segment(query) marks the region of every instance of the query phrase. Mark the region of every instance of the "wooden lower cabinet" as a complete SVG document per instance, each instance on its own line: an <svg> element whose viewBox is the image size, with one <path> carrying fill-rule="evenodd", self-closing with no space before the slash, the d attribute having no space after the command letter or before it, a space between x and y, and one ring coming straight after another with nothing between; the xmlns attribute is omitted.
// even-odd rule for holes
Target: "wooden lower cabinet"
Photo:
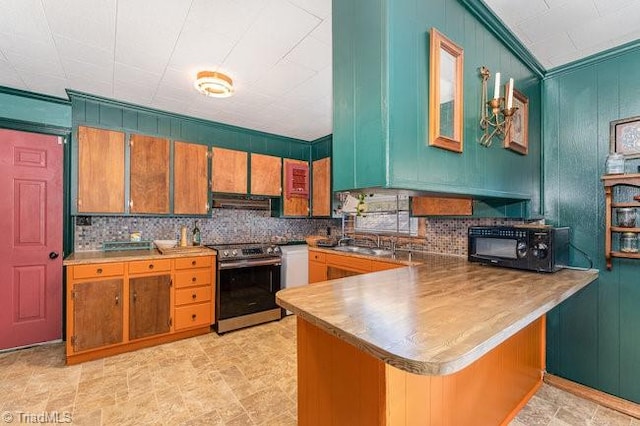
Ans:
<svg viewBox="0 0 640 426"><path fill-rule="evenodd" d="M212 267L211 263L203 263L203 259L194 259L190 260L187 258L176 262L176 287L175 310L175 330L179 330L190 329L212 324L214 316L212 284L213 280Z"/></svg>
<svg viewBox="0 0 640 426"><path fill-rule="evenodd" d="M67 265L67 327L66 358L67 364L73 364L211 332L210 328L214 318L213 299L215 292L215 256L192 256L188 257L84 264Z"/></svg>
<svg viewBox="0 0 640 426"><path fill-rule="evenodd" d="M327 267L325 262L318 262L309 260L308 272L309 276L308 277L309 283L313 283L325 281L327 280Z"/></svg>
<svg viewBox="0 0 640 426"><path fill-rule="evenodd" d="M171 280L171 274L162 275L130 278L129 283L129 339L133 340L170 332L171 316L171 302L170 298Z"/></svg>
<svg viewBox="0 0 640 426"><path fill-rule="evenodd" d="M380 261L368 258L358 257L347 255L321 252L310 248L309 253L309 261L308 265L309 271L309 284L372 272L404 267L405 265L399 263Z"/></svg>
<svg viewBox="0 0 640 426"><path fill-rule="evenodd" d="M68 308L71 313L72 333L68 334L68 341L72 346L74 351L84 351L120 343L123 341L123 303L122 296L124 279L121 277L109 279L94 279L75 284L71 293L72 303Z"/></svg>

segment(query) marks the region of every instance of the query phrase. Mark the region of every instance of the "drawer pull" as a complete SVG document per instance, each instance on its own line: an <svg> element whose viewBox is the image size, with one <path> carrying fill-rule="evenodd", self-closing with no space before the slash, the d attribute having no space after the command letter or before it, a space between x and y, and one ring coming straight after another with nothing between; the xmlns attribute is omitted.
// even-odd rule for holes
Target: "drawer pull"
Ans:
<svg viewBox="0 0 640 426"><path fill-rule="evenodd" d="M195 300L197 297L196 293L193 293L192 295L192 299Z"/></svg>
<svg viewBox="0 0 640 426"><path fill-rule="evenodd" d="M154 265L153 264L149 264L148 268L151 269L155 268L154 267Z"/></svg>
<svg viewBox="0 0 640 426"><path fill-rule="evenodd" d="M193 260L191 263L192 266L195 266L197 262L195 261L197 260Z"/></svg>
<svg viewBox="0 0 640 426"><path fill-rule="evenodd" d="M104 271L103 270L102 268L98 268L96 272L98 273L96 274L100 274Z"/></svg>
<svg viewBox="0 0 640 426"><path fill-rule="evenodd" d="M192 282L196 282L197 278L195 276L193 277L192 278Z"/></svg>
<svg viewBox="0 0 640 426"><path fill-rule="evenodd" d="M192 320L195 321L197 317L197 315L196 314L192 314Z"/></svg>

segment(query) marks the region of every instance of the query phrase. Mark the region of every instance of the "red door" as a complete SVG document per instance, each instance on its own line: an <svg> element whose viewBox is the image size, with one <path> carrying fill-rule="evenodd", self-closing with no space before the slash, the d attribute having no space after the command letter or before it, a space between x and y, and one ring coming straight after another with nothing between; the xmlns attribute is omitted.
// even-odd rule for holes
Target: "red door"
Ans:
<svg viewBox="0 0 640 426"><path fill-rule="evenodd" d="M59 138L54 136L0 129L0 350L60 339L62 330L62 225L63 215L62 202L63 198L62 173L63 149Z"/></svg>

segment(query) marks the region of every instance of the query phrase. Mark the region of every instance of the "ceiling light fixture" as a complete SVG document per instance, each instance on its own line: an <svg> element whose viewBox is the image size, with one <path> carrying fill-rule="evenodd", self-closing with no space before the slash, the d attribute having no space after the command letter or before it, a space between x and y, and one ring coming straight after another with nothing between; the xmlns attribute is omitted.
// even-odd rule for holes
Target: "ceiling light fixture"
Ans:
<svg viewBox="0 0 640 426"><path fill-rule="evenodd" d="M233 93L233 83L231 78L224 74L218 72L206 71L202 71L197 73L197 78L194 84L194 86L198 91L207 96L221 98L231 97Z"/></svg>

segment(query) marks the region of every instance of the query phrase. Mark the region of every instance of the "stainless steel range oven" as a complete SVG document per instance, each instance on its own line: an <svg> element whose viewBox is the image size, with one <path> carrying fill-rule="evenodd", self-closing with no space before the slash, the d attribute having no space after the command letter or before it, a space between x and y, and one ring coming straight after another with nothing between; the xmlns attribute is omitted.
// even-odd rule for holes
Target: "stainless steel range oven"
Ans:
<svg viewBox="0 0 640 426"><path fill-rule="evenodd" d="M262 323L281 319L283 315L282 309L276 304L275 293L280 290L281 268L281 252L279 246L256 244L233 244L229 245L211 245L207 246L217 250L217 278L215 308L216 332L222 333L241 328Z"/></svg>

